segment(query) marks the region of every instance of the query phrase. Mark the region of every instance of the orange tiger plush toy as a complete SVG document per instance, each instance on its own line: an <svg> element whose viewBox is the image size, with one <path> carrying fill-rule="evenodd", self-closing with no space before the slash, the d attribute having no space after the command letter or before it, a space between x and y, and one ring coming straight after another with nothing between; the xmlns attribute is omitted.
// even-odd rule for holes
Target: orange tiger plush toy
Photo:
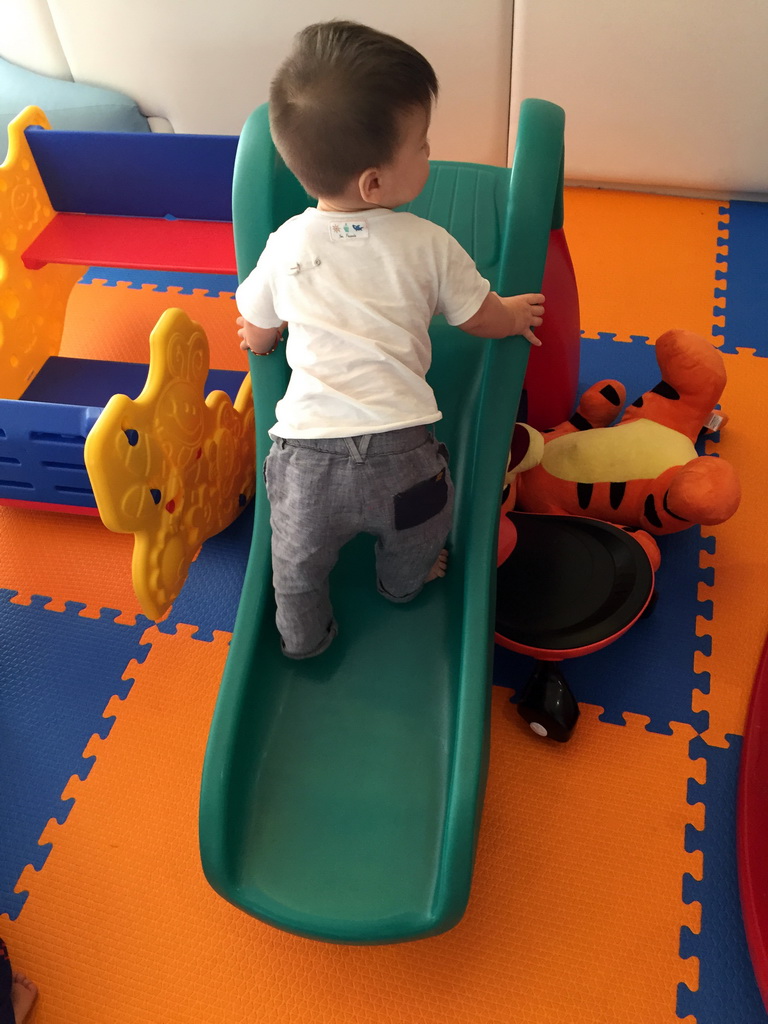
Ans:
<svg viewBox="0 0 768 1024"><path fill-rule="evenodd" d="M616 425L610 427L627 397L623 385L613 380L601 381L586 390L572 419L545 433L539 463L525 470L513 453L506 480L518 508L529 512L556 513L590 517L659 535L680 531L696 524L713 525L731 518L740 503L740 485L733 466L720 457L698 456L694 444L720 398L727 379L722 354L702 337L688 331L670 330L657 339L655 350L662 377L661 382L630 405Z"/></svg>

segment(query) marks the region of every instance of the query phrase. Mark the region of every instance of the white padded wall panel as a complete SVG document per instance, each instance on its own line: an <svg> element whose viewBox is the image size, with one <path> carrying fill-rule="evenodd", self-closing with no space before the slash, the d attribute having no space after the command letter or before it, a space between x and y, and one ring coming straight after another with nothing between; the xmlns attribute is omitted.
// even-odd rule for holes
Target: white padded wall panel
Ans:
<svg viewBox="0 0 768 1024"><path fill-rule="evenodd" d="M516 0L512 65L511 139L514 135L520 99L537 95L560 103L566 110L566 175L570 180L718 192L768 192L768 145L765 138L768 119L768 2L761 0L633 0L627 3L605 0Z"/></svg>
<svg viewBox="0 0 768 1024"><path fill-rule="evenodd" d="M47 0L0 0L0 57L35 72L63 79L71 79L71 74L53 23Z"/></svg>
<svg viewBox="0 0 768 1024"><path fill-rule="evenodd" d="M120 89L136 99L145 115L166 117L177 132L238 134L249 112L267 98L268 84L277 63L288 50L294 33L310 22L336 17L349 17L403 37L425 53L436 68L443 91L431 134L434 158L506 163L512 12L510 0L393 0L387 6L370 0L292 0L278 5L269 0L156 0L49 0L59 37L76 80Z"/></svg>

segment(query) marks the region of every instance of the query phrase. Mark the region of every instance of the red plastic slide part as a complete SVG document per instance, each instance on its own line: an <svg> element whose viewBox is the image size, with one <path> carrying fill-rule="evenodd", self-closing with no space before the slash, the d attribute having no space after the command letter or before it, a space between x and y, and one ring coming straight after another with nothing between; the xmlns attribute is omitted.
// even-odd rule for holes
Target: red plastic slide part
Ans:
<svg viewBox="0 0 768 1024"><path fill-rule="evenodd" d="M539 430L551 428L569 419L575 409L578 387L581 341L578 289L564 230L556 229L551 232L542 288L546 300L544 322L535 332L542 343L541 347L531 347L524 385L528 397L527 422Z"/></svg>
<svg viewBox="0 0 768 1024"><path fill-rule="evenodd" d="M48 263L228 274L236 274L236 265L232 224L227 222L58 213L21 256L28 269L39 269Z"/></svg>
<svg viewBox="0 0 768 1024"><path fill-rule="evenodd" d="M768 639L766 639L754 681L746 725L740 767L737 804L737 854L739 885L743 918L748 945L754 971L764 1004L768 1012Z"/></svg>

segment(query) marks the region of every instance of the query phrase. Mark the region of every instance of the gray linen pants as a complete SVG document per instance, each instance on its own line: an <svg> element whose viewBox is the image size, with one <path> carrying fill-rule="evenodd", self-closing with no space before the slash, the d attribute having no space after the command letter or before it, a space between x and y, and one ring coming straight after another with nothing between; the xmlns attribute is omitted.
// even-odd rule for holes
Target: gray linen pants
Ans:
<svg viewBox="0 0 768 1024"><path fill-rule="evenodd" d="M329 575L344 544L363 531L376 537L376 564L379 592L391 601L404 602L415 598L443 547L451 526L454 492L447 464L447 451L424 426L350 438L314 439L275 439L264 465L264 475L271 509L273 580L277 605L276 621L285 655L294 658L312 657L326 649L337 633L329 593Z"/></svg>

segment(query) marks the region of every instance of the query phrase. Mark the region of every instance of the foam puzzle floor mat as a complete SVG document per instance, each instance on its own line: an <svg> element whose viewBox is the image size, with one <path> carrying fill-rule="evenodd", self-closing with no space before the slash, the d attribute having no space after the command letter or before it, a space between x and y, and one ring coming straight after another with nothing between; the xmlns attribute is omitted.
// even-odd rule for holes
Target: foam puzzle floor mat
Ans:
<svg viewBox="0 0 768 1024"><path fill-rule="evenodd" d="M33 1024L231 1024L607 1024L768 1024L749 961L740 915L735 862L735 791L747 703L768 619L768 555L761 525L768 491L761 418L768 381L767 344L750 333L765 298L750 278L765 257L768 227L763 206L569 189L565 222L583 301L582 388L609 376L625 382L630 401L659 380L652 340L672 326L710 335L723 351L729 378L722 404L731 419L705 449L733 462L742 482L742 506L725 525L663 537L657 608L616 643L565 668L582 713L572 740L563 746L539 740L525 727L510 700L531 670L526 659L498 649L494 667L491 762L472 896L465 919L446 935L410 944L362 949L316 943L270 929L220 900L203 878L197 846L197 799L206 739L242 584L251 528L249 513L204 546L168 619L156 626L142 617L130 586L130 540L76 516L0 508L0 929L16 964L41 986ZM163 309L177 304L206 327L215 368L243 368L233 324L232 282L154 280L96 267L74 290L67 317L64 354L145 361L148 334Z"/></svg>

